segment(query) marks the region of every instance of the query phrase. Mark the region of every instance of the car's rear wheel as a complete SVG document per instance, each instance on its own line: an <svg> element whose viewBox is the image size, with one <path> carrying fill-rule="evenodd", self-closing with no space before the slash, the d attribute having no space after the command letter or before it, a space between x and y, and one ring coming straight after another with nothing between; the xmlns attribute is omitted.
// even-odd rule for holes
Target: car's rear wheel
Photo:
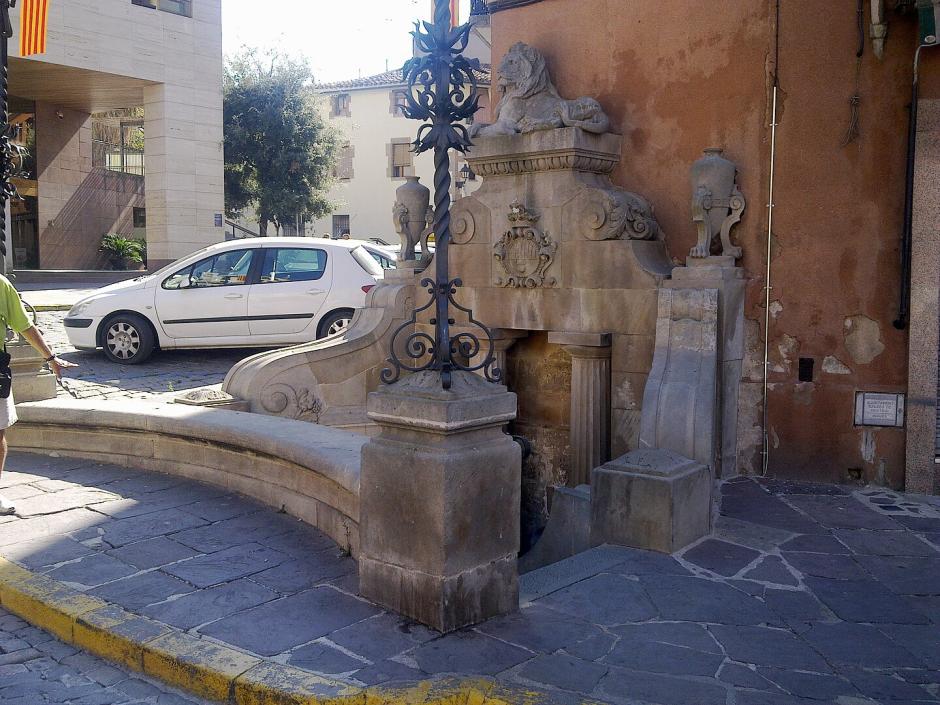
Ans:
<svg viewBox="0 0 940 705"><path fill-rule="evenodd" d="M128 365L139 364L150 358L155 347L155 337L149 322L141 316L133 314L119 314L110 318L104 323L102 333L102 345L106 356L110 361Z"/></svg>
<svg viewBox="0 0 940 705"><path fill-rule="evenodd" d="M330 313L322 319L319 325L318 339L346 331L354 315L354 310L339 310Z"/></svg>

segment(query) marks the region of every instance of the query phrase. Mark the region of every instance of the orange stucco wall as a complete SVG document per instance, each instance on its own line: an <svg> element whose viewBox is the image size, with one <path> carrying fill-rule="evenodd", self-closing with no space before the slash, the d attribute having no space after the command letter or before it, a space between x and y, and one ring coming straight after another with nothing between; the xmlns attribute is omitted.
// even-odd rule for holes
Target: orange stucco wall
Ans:
<svg viewBox="0 0 940 705"><path fill-rule="evenodd" d="M867 37L859 74L861 135L843 147L856 73L856 2L850 1L789 0L782 3L777 28L774 0L546 0L493 15L493 67L516 40L533 44L543 52L562 96L597 96L625 138L624 158L613 181L648 197L654 204L672 256L682 262L696 238L691 219L688 168L706 146L719 146L739 165L741 187L749 206L734 235L745 250L743 265L749 278L749 388L745 390L754 420L759 421L764 308L763 301L770 149L770 89L776 54L778 58L779 95L772 277L770 428L770 474L823 480L876 479L881 470L892 485L903 485L903 430L855 428L853 424L854 391L906 391L907 332L895 330L900 272L898 249L902 223L907 119L916 24L914 18L889 14L890 27L885 58L877 61ZM862 347L881 351L869 361L846 346L846 319L870 318L877 325ZM924 57L922 95L940 95L940 56ZM760 444L738 459L740 471L760 470ZM815 360L814 382L798 383L799 357ZM838 375L823 370L826 357L836 358L850 372Z"/></svg>

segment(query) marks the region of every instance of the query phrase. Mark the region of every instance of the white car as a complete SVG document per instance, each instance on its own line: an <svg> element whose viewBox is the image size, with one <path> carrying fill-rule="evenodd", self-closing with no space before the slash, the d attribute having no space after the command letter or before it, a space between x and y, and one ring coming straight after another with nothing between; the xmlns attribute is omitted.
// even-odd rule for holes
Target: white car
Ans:
<svg viewBox="0 0 940 705"><path fill-rule="evenodd" d="M226 242L205 248L150 275L105 287L77 303L63 320L70 343L81 351L102 348L109 359L122 364L137 364L147 359L156 348L273 347L307 342L338 333L348 325L356 308L363 307L367 293L383 277L383 270L361 242L350 240L328 241L296 238L254 238Z"/></svg>

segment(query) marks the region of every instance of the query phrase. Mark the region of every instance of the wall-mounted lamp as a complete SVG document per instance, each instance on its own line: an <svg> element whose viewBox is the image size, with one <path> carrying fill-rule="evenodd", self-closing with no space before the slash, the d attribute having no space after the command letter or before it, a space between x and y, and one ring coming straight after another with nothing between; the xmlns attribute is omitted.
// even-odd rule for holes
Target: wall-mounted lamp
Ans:
<svg viewBox="0 0 940 705"><path fill-rule="evenodd" d="M472 170L467 163L465 163L460 170L460 174L464 181L476 181L476 174Z"/></svg>

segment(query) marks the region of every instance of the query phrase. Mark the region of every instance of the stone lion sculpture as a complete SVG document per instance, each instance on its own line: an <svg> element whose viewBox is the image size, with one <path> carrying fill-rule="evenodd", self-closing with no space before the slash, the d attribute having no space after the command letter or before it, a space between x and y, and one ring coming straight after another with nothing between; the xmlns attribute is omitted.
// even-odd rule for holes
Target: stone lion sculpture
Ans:
<svg viewBox="0 0 940 705"><path fill-rule="evenodd" d="M609 118L595 99L586 97L569 100L561 98L551 80L543 55L533 46L520 42L512 46L498 68L498 85L504 95L496 107L496 122L492 124L476 124L471 127L471 136L484 136L507 135L566 127L579 127L586 131L599 134L607 132L610 126Z"/></svg>

